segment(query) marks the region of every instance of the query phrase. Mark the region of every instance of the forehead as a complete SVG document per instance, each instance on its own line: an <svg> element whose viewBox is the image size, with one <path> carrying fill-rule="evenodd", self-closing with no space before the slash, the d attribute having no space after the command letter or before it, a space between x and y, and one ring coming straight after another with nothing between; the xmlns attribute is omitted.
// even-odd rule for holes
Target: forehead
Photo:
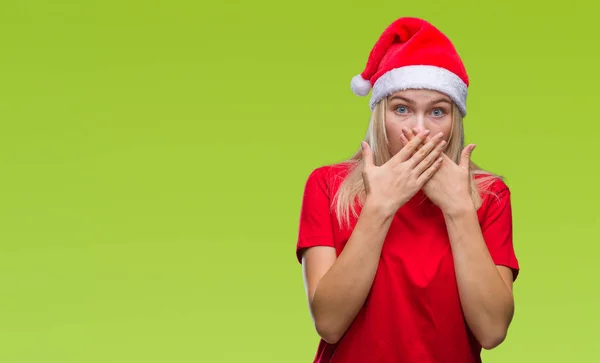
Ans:
<svg viewBox="0 0 600 363"><path fill-rule="evenodd" d="M396 92L390 95L389 98L400 97L411 100L415 102L429 102L435 100L445 100L450 101L450 98L446 95L440 92L432 90L418 89L410 89Z"/></svg>

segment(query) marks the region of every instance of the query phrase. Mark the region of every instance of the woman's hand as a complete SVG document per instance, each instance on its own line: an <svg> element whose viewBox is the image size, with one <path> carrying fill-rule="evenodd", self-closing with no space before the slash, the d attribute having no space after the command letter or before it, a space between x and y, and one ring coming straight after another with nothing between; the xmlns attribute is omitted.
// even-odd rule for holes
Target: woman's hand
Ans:
<svg viewBox="0 0 600 363"><path fill-rule="evenodd" d="M375 166L370 146L365 142L361 143L362 153L364 164L362 174L366 192L366 203L375 205L386 213L393 215L403 205L415 195L436 172L442 163L441 155L445 143L442 139L442 132L423 143L430 132L426 131L417 134L395 155L382 166Z"/></svg>
<svg viewBox="0 0 600 363"><path fill-rule="evenodd" d="M473 207L470 186L470 158L475 145L471 144L462 149L460 162L458 165L446 155L442 154L442 162L437 172L427 181L423 187L424 194L445 213L450 214L458 212ZM412 144L414 140L421 142L417 135L421 135L414 130L409 131L407 130L401 139L405 147Z"/></svg>

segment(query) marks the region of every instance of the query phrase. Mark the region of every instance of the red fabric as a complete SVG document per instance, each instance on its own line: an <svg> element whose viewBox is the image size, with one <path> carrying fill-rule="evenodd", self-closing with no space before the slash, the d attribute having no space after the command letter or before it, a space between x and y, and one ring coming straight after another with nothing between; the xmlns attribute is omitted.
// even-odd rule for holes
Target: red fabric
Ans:
<svg viewBox="0 0 600 363"><path fill-rule="evenodd" d="M362 78L369 81L373 86L380 76L393 69L413 65L429 65L444 68L460 77L468 87L469 81L465 67L454 46L448 37L427 21L416 18L399 18L385 29L371 51L365 69L361 74Z"/></svg>
<svg viewBox="0 0 600 363"><path fill-rule="evenodd" d="M464 320L459 299L452 256L443 216L437 207L424 198L424 194L420 192L397 212L383 247L377 272L369 295L363 307L342 339L335 346L320 340L314 362L319 363L414 362L425 363L473 363L480 362L481 347L471 334ZM351 229L343 229L338 226L334 212L330 208L331 201L348 169L342 164L319 167L312 172L307 181L302 203L298 240L296 248L297 258L300 263L302 249L314 246L332 246L340 254L351 233ZM510 196L509 188L501 181L496 181L491 188L497 196L487 195L478 214L484 238L495 264L512 267L516 279L519 267L513 248Z"/></svg>

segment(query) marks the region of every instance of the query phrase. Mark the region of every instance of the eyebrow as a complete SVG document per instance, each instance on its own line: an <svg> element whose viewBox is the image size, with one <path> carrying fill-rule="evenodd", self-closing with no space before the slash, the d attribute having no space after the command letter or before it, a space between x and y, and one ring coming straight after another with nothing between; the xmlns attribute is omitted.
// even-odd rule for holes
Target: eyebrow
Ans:
<svg viewBox="0 0 600 363"><path fill-rule="evenodd" d="M445 98L441 98L435 99L432 101L427 104L430 105L431 105L444 102L450 104L451 102L449 99L444 97ZM415 104L415 101L409 99L401 96L394 96L389 100L399 99L404 101L410 104Z"/></svg>

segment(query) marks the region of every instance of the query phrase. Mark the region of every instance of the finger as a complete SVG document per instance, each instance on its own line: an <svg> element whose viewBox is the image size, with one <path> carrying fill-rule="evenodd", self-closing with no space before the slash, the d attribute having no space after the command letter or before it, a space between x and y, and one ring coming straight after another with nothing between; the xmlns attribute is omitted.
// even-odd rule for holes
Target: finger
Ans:
<svg viewBox="0 0 600 363"><path fill-rule="evenodd" d="M430 132L429 130L425 130L417 135L413 139L409 141L407 145L400 150L397 154L392 157L391 162L402 162L408 160L412 155L420 144L422 143L425 138Z"/></svg>
<svg viewBox="0 0 600 363"><path fill-rule="evenodd" d="M409 141L404 134L401 134L400 137L401 143L402 141L403 146L406 146L409 142Z"/></svg>
<svg viewBox="0 0 600 363"><path fill-rule="evenodd" d="M402 131L402 135L410 141L411 140L416 136L416 134L408 129L409 128L403 128Z"/></svg>
<svg viewBox="0 0 600 363"><path fill-rule="evenodd" d="M468 170L470 164L470 160L472 152L474 149L476 145L472 144L470 144L462 150L461 155L461 157L459 165L462 169Z"/></svg>
<svg viewBox="0 0 600 363"><path fill-rule="evenodd" d="M420 175L417 179L417 184L421 186L422 186L433 177L433 176L437 170L438 171L442 164L444 159L441 157L439 157L428 168L422 173Z"/></svg>
<svg viewBox="0 0 600 363"><path fill-rule="evenodd" d="M418 130L414 128L411 131L411 133L413 136L417 134L418 134ZM425 140L425 142L429 141L430 140L432 136L428 136Z"/></svg>
<svg viewBox="0 0 600 363"><path fill-rule="evenodd" d="M361 145L361 149L362 157L364 161L364 167L367 168L374 166L372 151L368 143L362 140Z"/></svg>
<svg viewBox="0 0 600 363"><path fill-rule="evenodd" d="M436 145L435 149L431 152L420 162L415 166L414 171L417 176L421 175L424 172L439 158L444 158L441 157L446 141L442 140Z"/></svg>
<svg viewBox="0 0 600 363"><path fill-rule="evenodd" d="M414 128L409 131L413 134L411 135L414 135L418 134L419 131L415 128ZM427 141L427 140L428 139L424 140Z"/></svg>
<svg viewBox="0 0 600 363"><path fill-rule="evenodd" d="M423 160L438 146L440 142L442 142L443 133L440 132L433 137L421 147L414 154L411 158L412 164L413 162L413 167L419 164Z"/></svg>
<svg viewBox="0 0 600 363"><path fill-rule="evenodd" d="M401 132L400 137L401 143L402 141L402 146L405 147L414 137L414 135L410 135L409 137L408 129L404 128Z"/></svg>
<svg viewBox="0 0 600 363"><path fill-rule="evenodd" d="M403 134L409 141L416 136L419 132L416 128L413 128L409 130L408 128L403 128L402 132ZM425 138L423 143L427 142L431 140L432 136L430 135Z"/></svg>

